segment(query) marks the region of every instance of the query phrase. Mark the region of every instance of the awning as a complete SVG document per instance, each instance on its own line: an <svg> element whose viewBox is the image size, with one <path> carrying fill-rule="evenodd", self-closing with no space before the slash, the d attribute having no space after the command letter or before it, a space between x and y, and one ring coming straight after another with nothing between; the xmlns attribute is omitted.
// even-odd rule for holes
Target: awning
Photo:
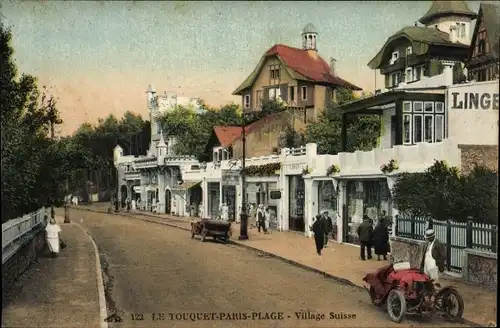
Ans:
<svg viewBox="0 0 500 328"><path fill-rule="evenodd" d="M185 181L180 185L179 185L174 188L172 188L172 190L177 191L184 191L192 188L200 184L202 182L200 181Z"/></svg>

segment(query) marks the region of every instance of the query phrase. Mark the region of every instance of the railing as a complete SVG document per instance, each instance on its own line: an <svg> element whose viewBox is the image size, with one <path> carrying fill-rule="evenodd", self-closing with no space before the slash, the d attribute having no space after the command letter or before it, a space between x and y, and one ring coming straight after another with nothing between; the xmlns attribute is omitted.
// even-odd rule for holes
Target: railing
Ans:
<svg viewBox="0 0 500 328"><path fill-rule="evenodd" d="M301 146L303 147L295 148L285 149L285 155L288 156L301 156L306 155L306 148L305 146Z"/></svg>
<svg viewBox="0 0 500 328"><path fill-rule="evenodd" d="M396 236L419 240L424 239L426 229L431 228L435 231L436 238L446 246L447 250L447 270L454 272L461 272L464 262L464 249L467 248L480 250L493 253L497 253L497 226L493 225L471 222L464 222L429 220L399 214L396 220Z"/></svg>
<svg viewBox="0 0 500 328"><path fill-rule="evenodd" d="M10 220L2 224L2 252L10 245L25 235L44 222L45 208L42 208L37 211L31 213L15 219Z"/></svg>

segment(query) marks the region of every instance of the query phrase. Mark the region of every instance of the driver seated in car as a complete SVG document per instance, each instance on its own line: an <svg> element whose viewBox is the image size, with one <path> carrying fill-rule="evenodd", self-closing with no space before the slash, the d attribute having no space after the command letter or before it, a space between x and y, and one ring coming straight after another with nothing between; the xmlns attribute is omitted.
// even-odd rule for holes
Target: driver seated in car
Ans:
<svg viewBox="0 0 500 328"><path fill-rule="evenodd" d="M439 273L444 271L445 267L446 255L446 249L444 245L437 239L436 239L434 230L430 229L425 232L425 237L426 241L424 245L424 255L421 267L421 270L429 276L433 283L435 288L438 289L441 287L439 283Z"/></svg>

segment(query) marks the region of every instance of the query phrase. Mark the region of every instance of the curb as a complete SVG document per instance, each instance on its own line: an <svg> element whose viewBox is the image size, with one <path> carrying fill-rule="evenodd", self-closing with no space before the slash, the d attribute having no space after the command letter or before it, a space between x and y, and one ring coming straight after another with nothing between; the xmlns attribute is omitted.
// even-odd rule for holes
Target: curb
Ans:
<svg viewBox="0 0 500 328"><path fill-rule="evenodd" d="M333 275L326 272L300 263L286 258L276 254L261 250L252 246L237 242L233 240L229 240L230 244L253 251L257 253L265 254L265 255L276 259L299 268L319 274L328 279L354 287L360 290L365 290L365 288L356 284L348 279ZM147 222L164 225L186 231L190 231L192 230L167 222L163 222L155 221L139 218L135 216L118 212L111 215L116 215L133 218ZM484 327L485 325L476 323L466 319L462 318L458 323L462 323L472 327ZM107 214L109 213L97 210L81 208L71 207L75 209L98 213ZM143 216L153 217L159 219L170 220L149 214ZM172 219L173 222L187 222L184 221ZM138 214L142 216L142 213Z"/></svg>

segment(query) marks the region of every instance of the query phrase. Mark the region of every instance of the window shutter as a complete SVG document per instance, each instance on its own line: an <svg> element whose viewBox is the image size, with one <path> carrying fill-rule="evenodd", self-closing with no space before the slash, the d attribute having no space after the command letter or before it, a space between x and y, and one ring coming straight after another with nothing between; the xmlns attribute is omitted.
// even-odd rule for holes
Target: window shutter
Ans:
<svg viewBox="0 0 500 328"><path fill-rule="evenodd" d="M284 102L288 102L288 86L286 83L285 85L281 85L280 88L281 98Z"/></svg>
<svg viewBox="0 0 500 328"><path fill-rule="evenodd" d="M268 102L269 100L269 93L268 89L264 89L263 100L264 102Z"/></svg>

